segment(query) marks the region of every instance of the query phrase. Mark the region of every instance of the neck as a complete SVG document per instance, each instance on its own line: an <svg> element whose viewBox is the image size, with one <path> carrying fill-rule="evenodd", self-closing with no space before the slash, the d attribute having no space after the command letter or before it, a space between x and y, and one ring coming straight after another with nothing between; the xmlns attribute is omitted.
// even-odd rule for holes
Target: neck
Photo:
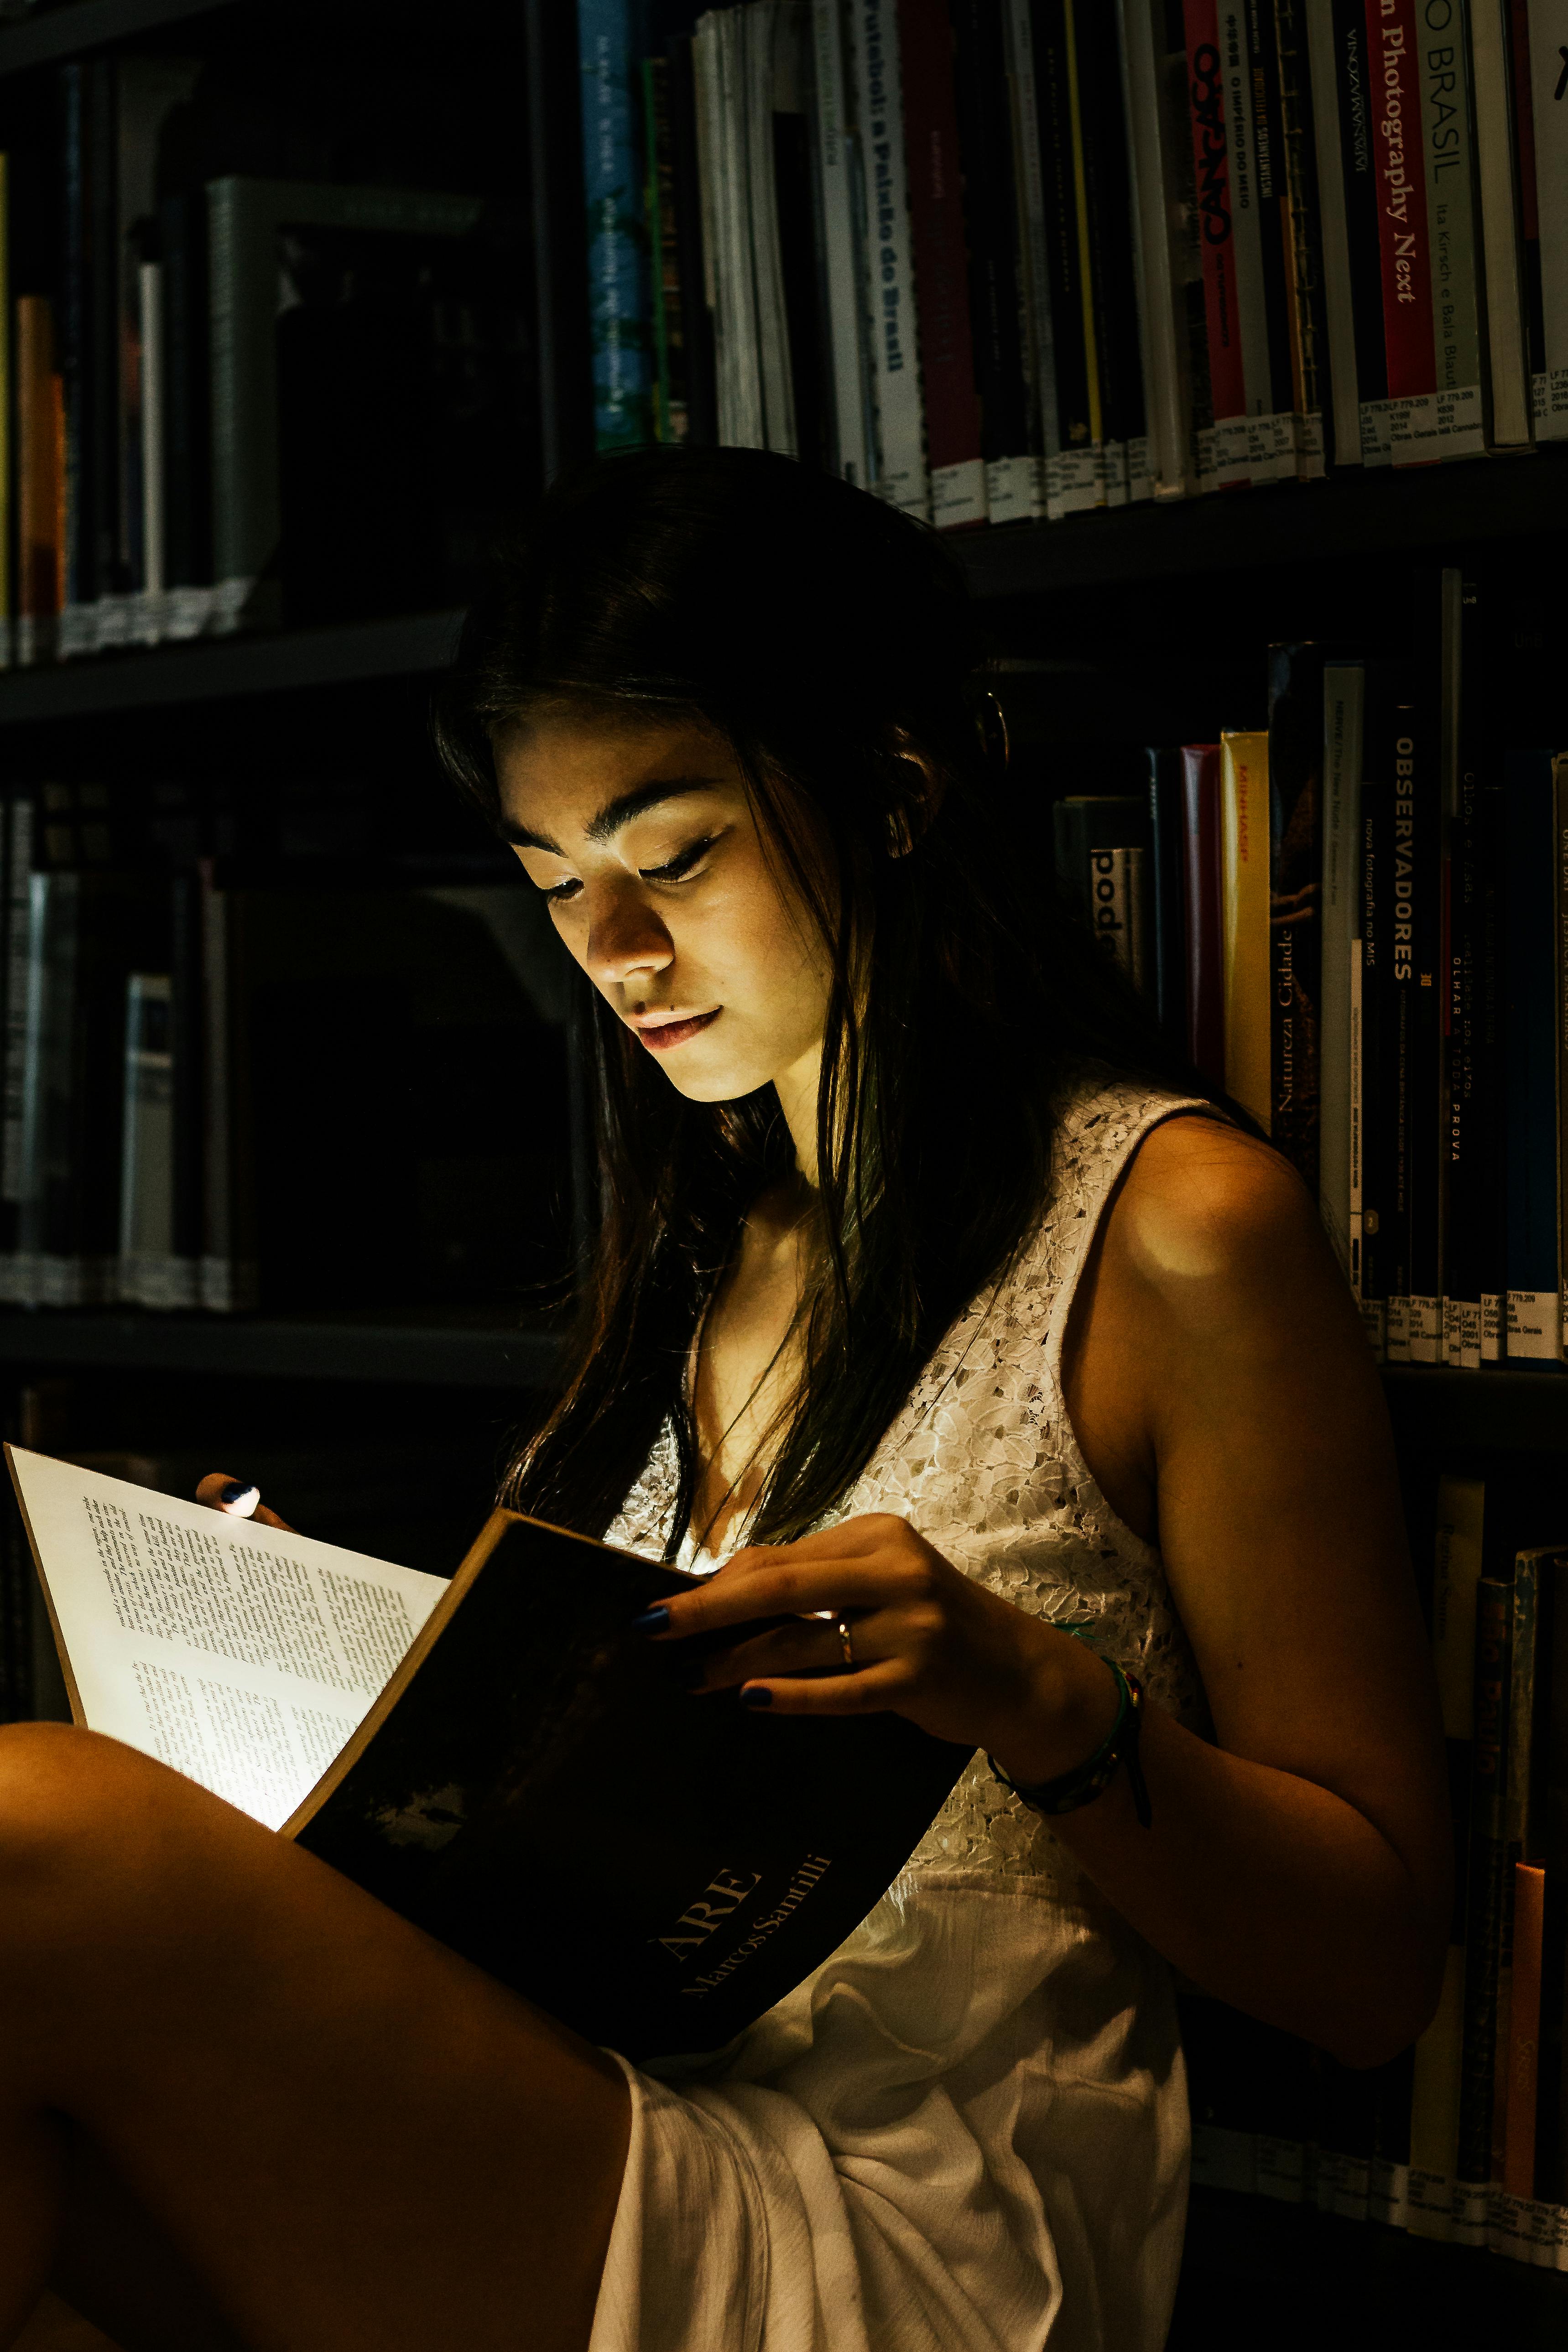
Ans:
<svg viewBox="0 0 1568 2352"><path fill-rule="evenodd" d="M821 1042L775 1078L775 1091L794 1144L797 1173L815 1195L820 1183L817 1150L817 1105L821 1074Z"/></svg>

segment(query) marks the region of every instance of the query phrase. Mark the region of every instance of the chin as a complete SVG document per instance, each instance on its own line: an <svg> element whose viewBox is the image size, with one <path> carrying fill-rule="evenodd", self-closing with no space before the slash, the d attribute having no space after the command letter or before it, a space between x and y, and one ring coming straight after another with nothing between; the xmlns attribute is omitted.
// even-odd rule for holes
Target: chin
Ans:
<svg viewBox="0 0 1568 2352"><path fill-rule="evenodd" d="M772 1081L773 1069L739 1066L726 1055L723 1059L700 1054L700 1040L668 1056L650 1055L670 1084L688 1099L700 1102L720 1102L740 1099Z"/></svg>

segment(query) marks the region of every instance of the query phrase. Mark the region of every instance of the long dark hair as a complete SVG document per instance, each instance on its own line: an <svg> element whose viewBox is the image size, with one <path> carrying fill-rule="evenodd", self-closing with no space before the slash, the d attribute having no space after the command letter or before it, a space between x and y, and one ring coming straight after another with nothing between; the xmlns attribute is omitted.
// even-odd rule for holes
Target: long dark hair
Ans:
<svg viewBox="0 0 1568 2352"><path fill-rule="evenodd" d="M1182 1088L1192 1082L1082 920L1060 903L1037 808L1009 777L988 717L975 621L960 572L934 534L863 492L774 455L731 450L641 453L598 463L554 488L470 615L435 723L447 772L493 816L500 813L491 743L497 729L545 704L702 721L733 748L761 828L825 941L833 970L817 1115L823 1269L804 1310L804 1375L753 1532L785 1540L816 1522L861 1471L946 1325L1001 1271L1039 1214L1064 1087L1086 1062ZM698 1464L685 1374L691 1340L758 1191L793 1166L793 1147L771 1086L740 1100L705 1105L680 1097L605 1002L591 992L603 1213L570 1375L555 1409L512 1464L502 1492L511 1505L596 1535L612 1518L668 1415L683 1470L675 1542L689 1515Z"/></svg>

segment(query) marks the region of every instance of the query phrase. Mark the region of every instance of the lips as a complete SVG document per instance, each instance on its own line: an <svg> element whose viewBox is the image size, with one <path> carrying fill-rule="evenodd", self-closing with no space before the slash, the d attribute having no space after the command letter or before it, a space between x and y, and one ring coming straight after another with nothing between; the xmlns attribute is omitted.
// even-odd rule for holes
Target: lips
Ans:
<svg viewBox="0 0 1568 2352"><path fill-rule="evenodd" d="M660 1023L634 1024L640 1040L651 1052L663 1053L681 1045L709 1027L719 1016L721 1007L695 1016L685 1016Z"/></svg>

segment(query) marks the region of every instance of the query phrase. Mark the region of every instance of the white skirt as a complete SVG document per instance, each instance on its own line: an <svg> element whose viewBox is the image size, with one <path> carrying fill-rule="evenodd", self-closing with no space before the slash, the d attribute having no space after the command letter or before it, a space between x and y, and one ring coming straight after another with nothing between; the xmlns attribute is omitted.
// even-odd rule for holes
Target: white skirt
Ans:
<svg viewBox="0 0 1568 2352"><path fill-rule="evenodd" d="M924 1872L900 1882L817 1975L752 2028L716 2075L660 2080L622 2060L633 2095L631 2142L589 2352L1159 2352L1169 2326L1185 2213L1187 2104L1169 1979L1163 1962L1122 1923L1066 1906L1040 1885Z"/></svg>

